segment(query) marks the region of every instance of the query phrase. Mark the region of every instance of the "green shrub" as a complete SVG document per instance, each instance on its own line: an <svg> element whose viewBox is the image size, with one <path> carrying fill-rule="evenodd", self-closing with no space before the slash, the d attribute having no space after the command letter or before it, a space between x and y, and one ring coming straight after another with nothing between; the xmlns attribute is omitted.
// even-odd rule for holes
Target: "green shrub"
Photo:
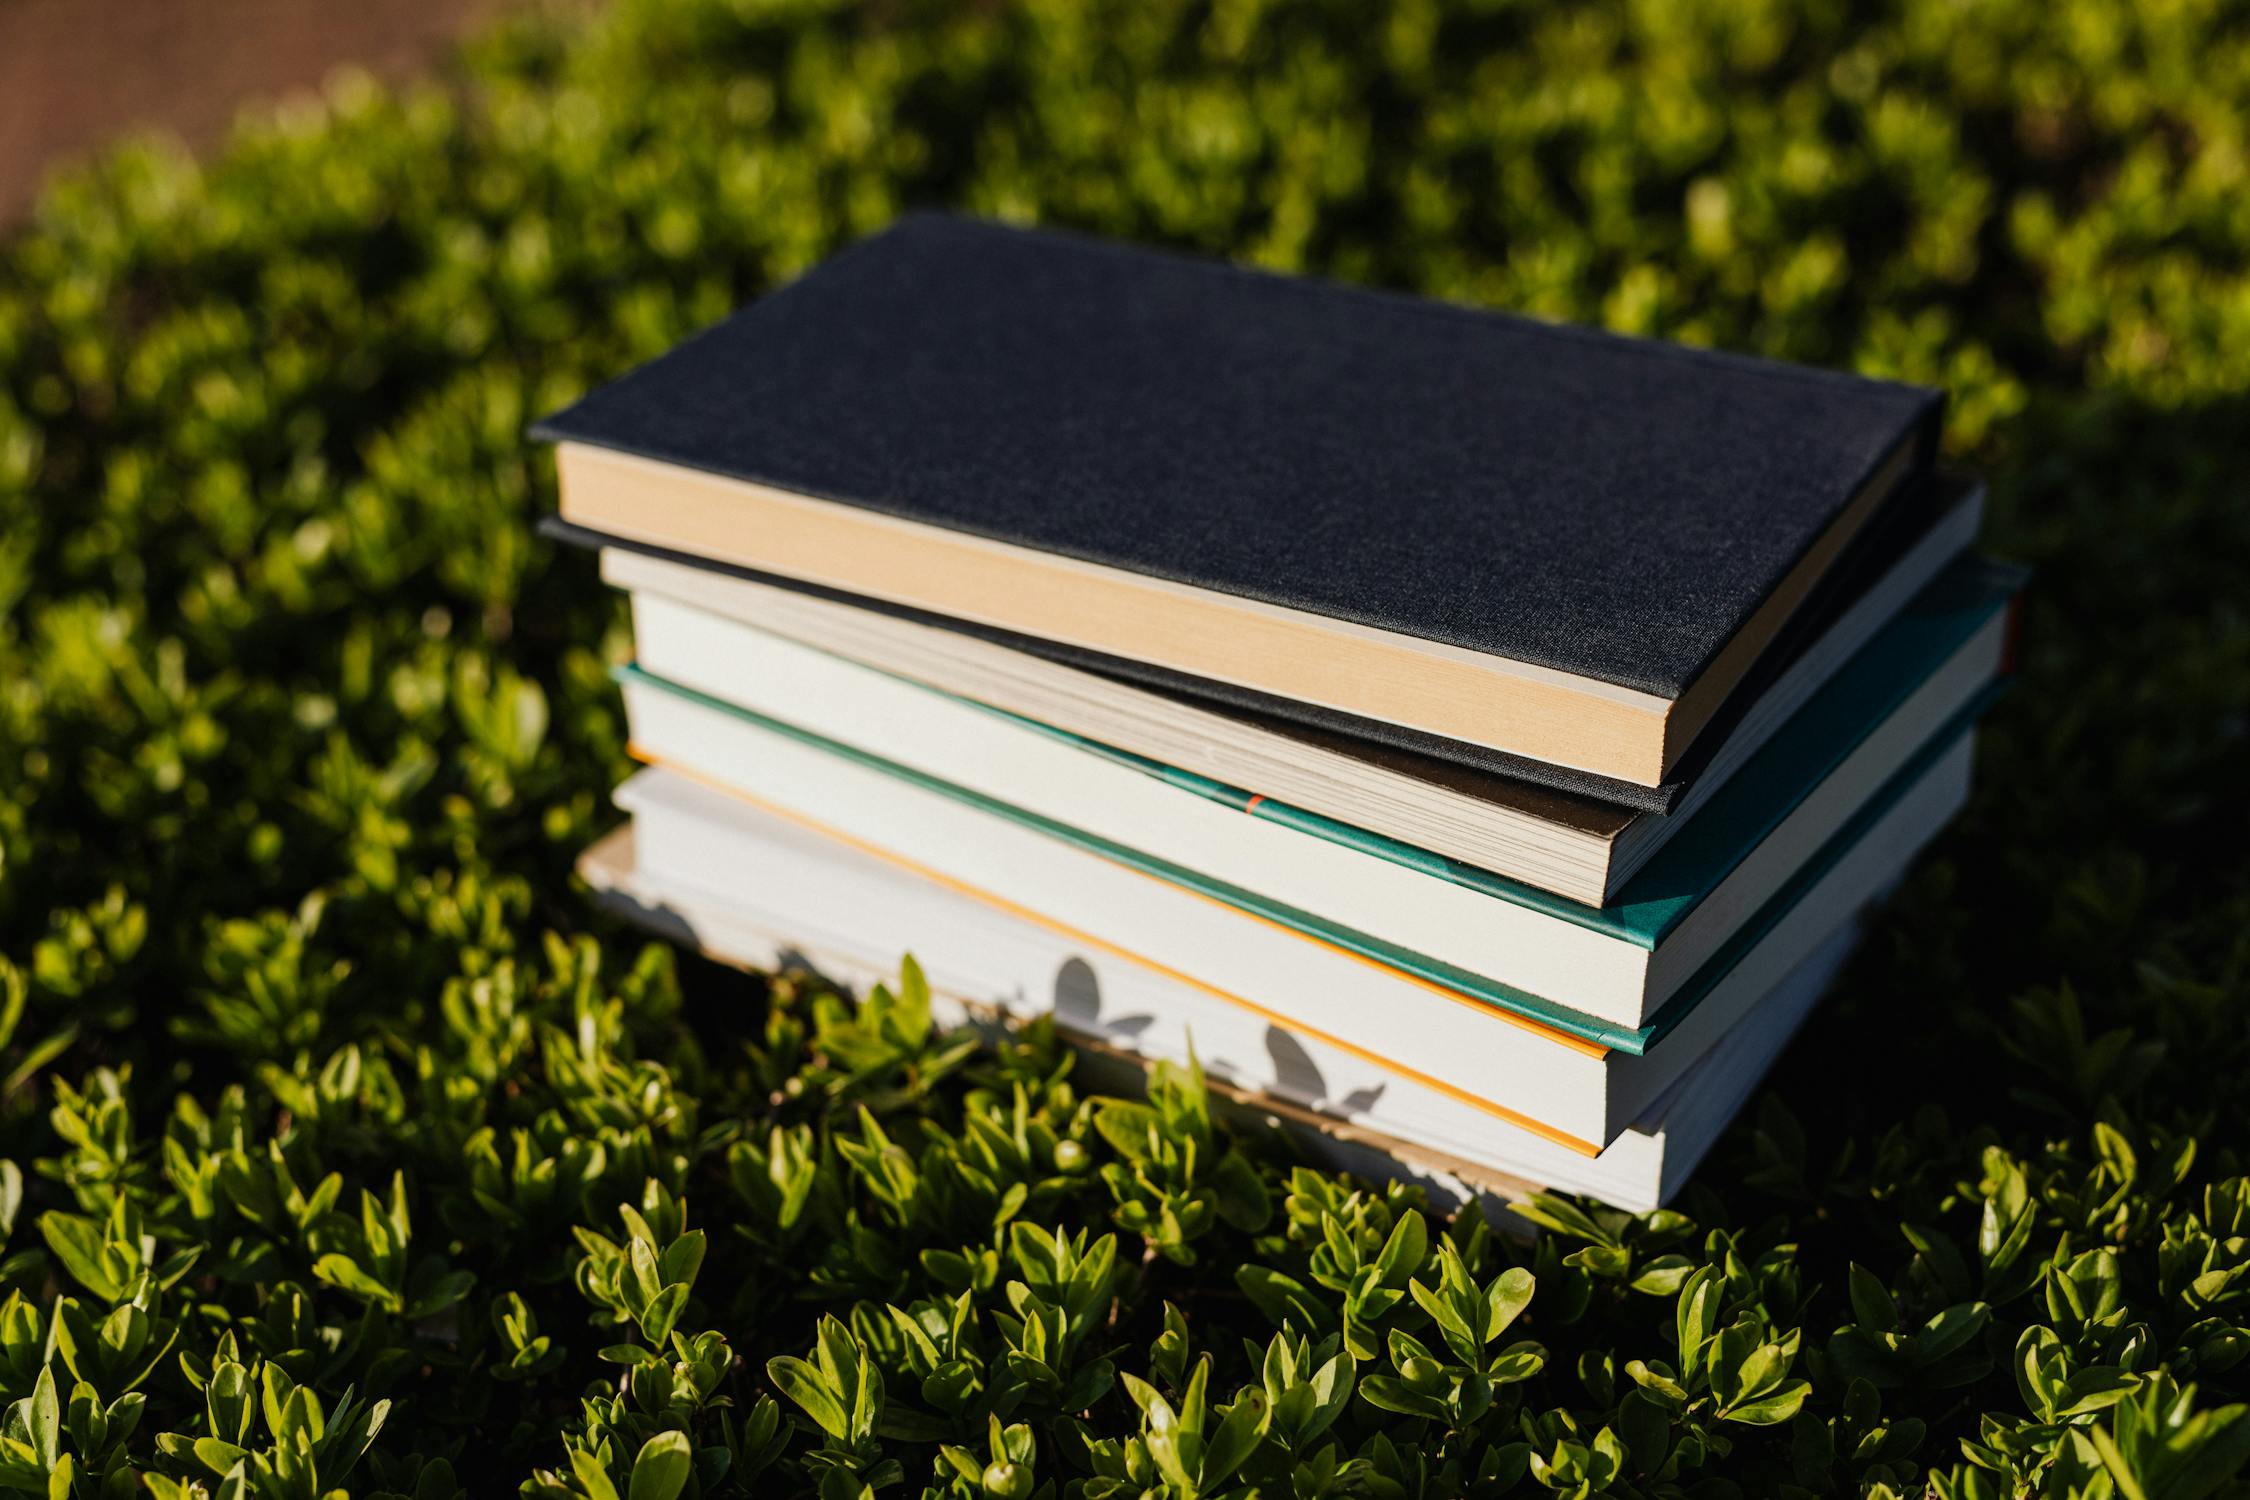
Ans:
<svg viewBox="0 0 2250 1500"><path fill-rule="evenodd" d="M135 145L56 185L0 258L0 1489L57 1496L624 1496L889 1492L955 1496L1641 1494L2199 1497L2241 1489L2250 1367L2250 900L2239 810L2249 762L2250 28L2231 2L1621 0L1572 8L1467 0L832 5L785 0L626 0L586 27L514 22L478 43L451 84L392 93L358 80L249 120L209 164ZM1870 947L1676 1211L1637 1218L1545 1198L1536 1249L1215 1132L1194 1078L1167 1074L1146 1106L1080 1095L1050 1035L982 1053L935 1035L914 973L859 1013L794 980L767 986L645 944L596 915L568 872L627 765L606 666L629 645L585 559L531 539L551 483L525 422L915 203L943 203L1949 385L1952 451L1993 476L1996 546L2039 565L2018 691L1988 736L1977 803L1876 926Z"/></svg>

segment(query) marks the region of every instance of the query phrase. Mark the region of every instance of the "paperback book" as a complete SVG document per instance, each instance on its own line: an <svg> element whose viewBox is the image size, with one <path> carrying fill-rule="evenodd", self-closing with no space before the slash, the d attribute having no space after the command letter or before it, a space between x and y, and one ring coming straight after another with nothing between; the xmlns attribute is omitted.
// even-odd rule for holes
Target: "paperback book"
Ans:
<svg viewBox="0 0 2250 1500"><path fill-rule="evenodd" d="M677 798L688 815L712 817L740 841L742 861L764 872L754 889L710 890L692 872L659 874L641 861L629 826L587 853L580 872L620 912L721 960L768 972L803 968L858 993L895 978L902 943L928 977L947 1023L1006 1033L1005 1024L1046 1015L1093 1060L1197 1062L1240 1109L1278 1115L1320 1160L1370 1176L1404 1174L1437 1191L1441 1201L1517 1196L1532 1186L1587 1193L1632 1210L1654 1209L1673 1196L1768 1068L1854 947L1857 924L1843 925L1760 1002L1752 1017L1680 1078L1604 1151L1590 1158L1475 1103L1422 1087L1344 1051L1254 1018L1152 968L899 871L895 866L688 782L644 771L629 796L639 807ZM1114 1067L1095 1075L1111 1086L1130 1086L1130 1075Z"/></svg>

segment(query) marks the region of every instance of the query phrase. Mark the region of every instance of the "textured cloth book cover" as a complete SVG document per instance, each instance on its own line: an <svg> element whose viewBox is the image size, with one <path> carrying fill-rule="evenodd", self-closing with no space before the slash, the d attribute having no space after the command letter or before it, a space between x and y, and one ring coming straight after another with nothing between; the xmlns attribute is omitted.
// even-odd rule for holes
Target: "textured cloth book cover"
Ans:
<svg viewBox="0 0 2250 1500"><path fill-rule="evenodd" d="M1672 698L1681 695L1886 464L1926 446L1940 398L1920 389L1050 234L915 215L545 422L537 435L630 453L963 533Z"/></svg>

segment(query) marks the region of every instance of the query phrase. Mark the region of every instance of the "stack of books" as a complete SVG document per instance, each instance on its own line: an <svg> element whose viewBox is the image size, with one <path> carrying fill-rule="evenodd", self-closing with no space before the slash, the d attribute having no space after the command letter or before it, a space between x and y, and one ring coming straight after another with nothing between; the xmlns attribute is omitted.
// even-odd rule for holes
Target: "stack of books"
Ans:
<svg viewBox="0 0 2250 1500"><path fill-rule="evenodd" d="M1043 1013L1105 1057L1198 1059L1239 1097L1394 1156L1651 1207L1671 1194L1752 1089L1848 952L1861 918L1967 797L1975 722L2006 676L2018 575L1972 554L1981 493L1935 472L1936 392L1048 234L917 215L542 423L557 448L563 536L600 549L603 577L631 595L637 660L619 672L639 771L616 795L632 820L581 866L615 902L739 963L804 962L853 984L913 953L939 994L1007 1015Z"/></svg>

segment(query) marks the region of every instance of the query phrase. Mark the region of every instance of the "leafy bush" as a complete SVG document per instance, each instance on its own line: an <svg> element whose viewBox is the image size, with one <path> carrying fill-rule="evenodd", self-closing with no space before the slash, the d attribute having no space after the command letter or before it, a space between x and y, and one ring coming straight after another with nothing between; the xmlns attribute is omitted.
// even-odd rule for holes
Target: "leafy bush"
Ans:
<svg viewBox="0 0 2250 1500"><path fill-rule="evenodd" d="M2226 1L1710 0L1547 7L1469 0L824 5L786 0L625 0L586 26L518 21L478 42L452 86L389 92L357 79L250 120L206 167L139 144L54 187L0 263L0 1488L56 1496L671 1496L875 1490L953 1496L1639 1494L2201 1497L2242 1488L2250 1297L2250 903L2239 808L2250 761L2250 508L2250 30ZM1145 1105L1081 1095L1049 1034L981 1053L934 1033L915 974L858 1011L794 979L766 986L645 944L596 916L568 873L626 765L606 667L628 640L586 563L531 539L550 481L524 423L916 202L946 203L1949 385L1952 451L1993 475L1998 546L2039 565L2019 690L1988 737L1978 797L1677 1211L1636 1218L1543 1198L1535 1249L1391 1191L1299 1169L1213 1129L1195 1078L1168 1073Z"/></svg>

